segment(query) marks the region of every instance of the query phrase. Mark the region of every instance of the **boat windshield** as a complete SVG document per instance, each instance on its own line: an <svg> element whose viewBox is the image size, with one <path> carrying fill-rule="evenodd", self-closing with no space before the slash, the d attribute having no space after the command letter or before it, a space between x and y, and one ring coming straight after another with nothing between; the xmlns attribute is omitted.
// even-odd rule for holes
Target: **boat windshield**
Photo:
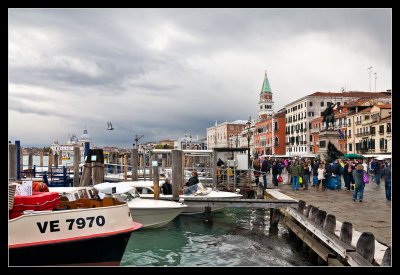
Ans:
<svg viewBox="0 0 400 275"><path fill-rule="evenodd" d="M134 189L132 190L121 194L115 195L119 201L125 202L130 201L135 198L140 197L139 194L136 189Z"/></svg>
<svg viewBox="0 0 400 275"><path fill-rule="evenodd" d="M185 187L184 190L184 194L187 195L199 193L201 193L206 190L208 189L206 188L202 185L203 184L199 182L198 184L193 185L189 187Z"/></svg>

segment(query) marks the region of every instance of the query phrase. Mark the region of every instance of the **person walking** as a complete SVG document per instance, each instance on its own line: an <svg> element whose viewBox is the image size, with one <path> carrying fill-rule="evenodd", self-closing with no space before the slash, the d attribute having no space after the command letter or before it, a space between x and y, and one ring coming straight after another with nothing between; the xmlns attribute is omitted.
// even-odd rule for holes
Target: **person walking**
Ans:
<svg viewBox="0 0 400 275"><path fill-rule="evenodd" d="M308 186L310 175L310 171L309 164L307 163L305 163L303 170L303 183L304 187L303 190L308 190Z"/></svg>
<svg viewBox="0 0 400 275"><path fill-rule="evenodd" d="M270 168L269 161L268 163L267 157L264 157L261 166L261 168L263 180L263 191L264 189L264 192L267 187L267 173L269 172Z"/></svg>
<svg viewBox="0 0 400 275"><path fill-rule="evenodd" d="M392 169L391 164L389 161L384 169L383 169L382 173L382 177L384 177L385 185L385 189L386 199L389 201L391 201L391 177Z"/></svg>
<svg viewBox="0 0 400 275"><path fill-rule="evenodd" d="M375 165L374 170L374 174L376 186L378 187L380 186L381 172L381 164L377 161L376 160L374 167Z"/></svg>
<svg viewBox="0 0 400 275"><path fill-rule="evenodd" d="M297 160L296 159L292 165L291 165L290 169L290 173L292 176L292 191L293 191L296 189L297 192L299 189L299 181L300 171L300 167Z"/></svg>
<svg viewBox="0 0 400 275"><path fill-rule="evenodd" d="M353 201L355 201L357 200L358 192L359 194L359 201L362 202L363 200L363 193L365 185L364 180L364 172L362 164L358 164L356 167L356 169L352 172L354 180L355 180L355 187L353 195Z"/></svg>
<svg viewBox="0 0 400 275"><path fill-rule="evenodd" d="M318 169L317 170L317 174L318 182L316 191L319 191L319 187L321 186L321 191L324 191L324 187L323 182L325 179L324 172L325 174L325 169L323 164L321 163Z"/></svg>

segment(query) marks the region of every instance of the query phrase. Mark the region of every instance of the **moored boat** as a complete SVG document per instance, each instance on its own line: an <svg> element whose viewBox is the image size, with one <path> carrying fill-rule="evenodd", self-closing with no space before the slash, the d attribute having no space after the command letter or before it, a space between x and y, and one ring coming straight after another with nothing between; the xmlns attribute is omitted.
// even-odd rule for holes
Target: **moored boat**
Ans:
<svg viewBox="0 0 400 275"><path fill-rule="evenodd" d="M99 265L112 266L119 265L132 232L138 229L143 225L132 220L129 209L126 203L122 203L112 198L96 199L80 198L75 201L60 201L58 209L38 210L24 210L20 216L9 219L9 236L8 240L9 252L9 266L83 265ZM48 192L49 198L53 198L56 193ZM26 203L25 208L35 209ZM42 200L46 197L42 195Z"/></svg>
<svg viewBox="0 0 400 275"><path fill-rule="evenodd" d="M216 190L212 190L212 188L208 187L203 187L201 183L196 186L190 187L192 189L197 191L190 194L183 194L178 196L183 199L188 206L181 214L195 214L204 213L204 207L191 207L190 201L184 200L193 197L216 198L241 198L242 196L241 194ZM153 185L154 186L152 181L132 181L127 183L136 188L139 193L141 198L151 198L154 193ZM160 194L160 198L165 199L171 200L173 195L168 195ZM217 211L223 209L222 207L212 207L210 211ZM160 181L160 185L164 182Z"/></svg>

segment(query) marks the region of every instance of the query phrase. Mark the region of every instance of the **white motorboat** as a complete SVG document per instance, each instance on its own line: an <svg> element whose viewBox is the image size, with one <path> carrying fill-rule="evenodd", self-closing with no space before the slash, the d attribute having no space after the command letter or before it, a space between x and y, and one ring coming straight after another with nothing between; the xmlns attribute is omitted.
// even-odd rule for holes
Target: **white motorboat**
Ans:
<svg viewBox="0 0 400 275"><path fill-rule="evenodd" d="M27 196L15 196L12 208L9 213L8 239L9 253L9 265L14 266L77 265L119 265L132 232L139 229L142 225L133 221L126 203L119 202L111 198L97 199L80 198L74 201L60 200L57 193L49 192L40 192Z"/></svg>
<svg viewBox="0 0 400 275"><path fill-rule="evenodd" d="M241 194L216 190L211 190L213 189L209 187L205 188L200 184L196 185L198 186L190 187L194 191L190 194L186 194L180 195L180 198L185 200L185 199L193 197L218 198L241 198L242 196ZM154 196L153 181L129 181L125 183L127 183L136 188L142 198L150 198ZM183 210L182 214L198 214L204 212L204 207L191 207L189 201L184 202L188 205L187 209ZM172 195L166 195L160 194L160 198L170 200L172 199ZM217 211L222 209L222 207L218 208L212 206L211 211ZM162 185L163 181L160 181L160 186Z"/></svg>
<svg viewBox="0 0 400 275"><path fill-rule="evenodd" d="M59 193L71 199L82 196L90 196L99 191L99 195L105 194L105 196L111 196L120 201L126 201L130 210L131 214L133 220L142 224L144 228L154 228L163 226L170 222L184 210L188 206L180 202L169 201L149 199L141 199L135 188L124 182L107 182L98 184L93 187L80 187L60 188ZM59 187L51 188L52 191L56 191ZM90 194L85 194L84 190L86 190Z"/></svg>

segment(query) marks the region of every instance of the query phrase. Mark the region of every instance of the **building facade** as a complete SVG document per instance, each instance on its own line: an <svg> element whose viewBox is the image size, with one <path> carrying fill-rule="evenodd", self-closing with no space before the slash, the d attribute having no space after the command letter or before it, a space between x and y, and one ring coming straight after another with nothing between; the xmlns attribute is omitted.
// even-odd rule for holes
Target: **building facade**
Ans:
<svg viewBox="0 0 400 275"><path fill-rule="evenodd" d="M238 120L231 122L225 122L218 125L217 120L214 126L207 128L207 148L211 150L214 148L231 147L247 147L247 143L243 143L242 137L242 133L246 126L247 121L243 120ZM243 146L235 146L239 144Z"/></svg>
<svg viewBox="0 0 400 275"><path fill-rule="evenodd" d="M312 135L310 130L313 118L320 116L330 103L335 103L337 107L345 106L350 103L355 101L360 98L367 98L378 101L383 101L391 103L391 92L378 92L374 93L370 92L357 92L341 92L337 93L325 92L316 92L299 99L290 103L285 106L286 111L286 115L285 119L286 123L286 154L290 156L296 156L294 155L305 156L311 154L313 154Z"/></svg>

